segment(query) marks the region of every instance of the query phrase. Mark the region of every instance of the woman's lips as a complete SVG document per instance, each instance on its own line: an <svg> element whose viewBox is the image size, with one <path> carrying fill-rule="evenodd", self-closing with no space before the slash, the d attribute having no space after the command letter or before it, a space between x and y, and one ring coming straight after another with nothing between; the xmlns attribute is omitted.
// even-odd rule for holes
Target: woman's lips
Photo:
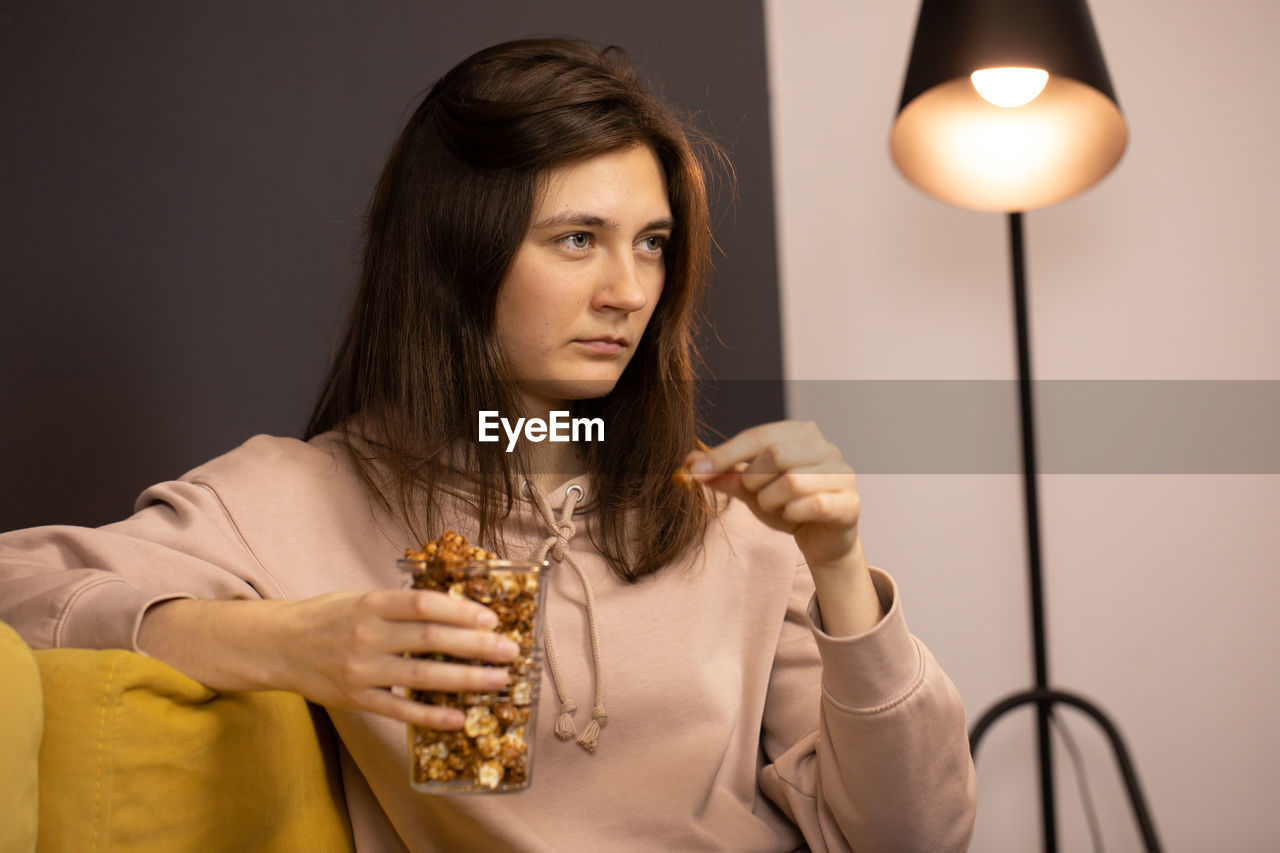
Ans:
<svg viewBox="0 0 1280 853"><path fill-rule="evenodd" d="M575 340L574 343L592 353L607 356L621 354L626 348L625 343L621 341L606 339L587 339L583 340Z"/></svg>

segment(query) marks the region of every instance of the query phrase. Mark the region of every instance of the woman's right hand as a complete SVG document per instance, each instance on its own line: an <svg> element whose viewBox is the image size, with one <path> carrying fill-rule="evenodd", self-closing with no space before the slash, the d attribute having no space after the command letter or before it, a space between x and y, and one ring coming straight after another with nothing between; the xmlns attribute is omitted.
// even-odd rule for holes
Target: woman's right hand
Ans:
<svg viewBox="0 0 1280 853"><path fill-rule="evenodd" d="M332 593L304 600L205 600L179 599L160 602L147 609L138 627L137 648L219 691L281 689L294 691L321 705L362 709L425 728L459 729L465 720L461 711L414 701L392 687L431 692L488 692L508 685L508 664L519 652L515 643L492 630L498 620L493 612L480 604L435 591L400 589ZM461 659L485 661L496 666L440 662L411 657L406 654L437 652Z"/></svg>
<svg viewBox="0 0 1280 853"><path fill-rule="evenodd" d="M318 704L362 709L427 728L454 729L462 727L465 715L459 710L414 701L391 688L399 687L428 692L487 692L507 687L509 676L506 666L482 666L410 658L406 653L443 653L455 658L480 660L495 664L508 664L520 652L517 644L491 629L499 623L493 611L482 605L435 591L405 589L332 593L292 603L291 623L299 630L287 654L295 690Z"/></svg>

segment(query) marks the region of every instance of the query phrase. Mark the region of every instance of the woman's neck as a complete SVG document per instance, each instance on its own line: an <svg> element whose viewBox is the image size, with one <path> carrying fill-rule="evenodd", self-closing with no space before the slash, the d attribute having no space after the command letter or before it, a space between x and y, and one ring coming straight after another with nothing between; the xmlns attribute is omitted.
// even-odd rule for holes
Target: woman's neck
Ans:
<svg viewBox="0 0 1280 853"><path fill-rule="evenodd" d="M545 493L551 492L567 481L586 473L586 456L580 443L569 441L522 441L530 468L527 474L533 484ZM526 418L540 418L544 423L549 422L551 410L564 411L572 408L566 401L556 404L526 398L524 410Z"/></svg>
<svg viewBox="0 0 1280 853"><path fill-rule="evenodd" d="M545 493L551 492L567 481L586 473L584 456L578 446L570 443L558 443L542 442L531 446L528 456L531 470L527 474L535 486Z"/></svg>

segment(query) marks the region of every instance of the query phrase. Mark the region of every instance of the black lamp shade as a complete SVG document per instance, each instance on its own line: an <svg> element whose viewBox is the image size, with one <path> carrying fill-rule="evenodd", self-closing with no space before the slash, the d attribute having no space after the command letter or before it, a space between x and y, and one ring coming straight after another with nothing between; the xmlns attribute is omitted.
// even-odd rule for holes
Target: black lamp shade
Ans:
<svg viewBox="0 0 1280 853"><path fill-rule="evenodd" d="M1060 202L1091 186L1112 169L1124 151L1128 135L1085 0L923 0L899 108L891 135L891 155L904 176L923 191L946 202L969 209L1006 212L1033 210ZM972 71L1006 67L1039 68L1049 73L1048 83L1037 98L1020 107L998 107L980 96L970 80Z"/></svg>

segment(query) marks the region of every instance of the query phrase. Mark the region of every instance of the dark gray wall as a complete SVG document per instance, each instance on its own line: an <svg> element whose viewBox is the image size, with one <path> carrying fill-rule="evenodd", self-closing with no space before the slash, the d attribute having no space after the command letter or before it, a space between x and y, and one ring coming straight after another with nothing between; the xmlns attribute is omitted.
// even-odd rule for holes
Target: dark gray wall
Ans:
<svg viewBox="0 0 1280 853"><path fill-rule="evenodd" d="M4 3L0 16L0 385L0 530L46 523L100 524L126 516L137 493L149 483L173 477L257 433L301 434L356 274L359 219L389 145L423 90L458 60L488 43L535 34L567 34L624 46L672 100L695 112L730 151L739 179L737 204L720 197L714 319L718 337L703 342L711 372L719 380L767 380L717 385L711 419L723 432L782 415L775 251L762 8L760 2L663 0L637 5L542 0L468 3L355 2L79 3L39 0Z"/></svg>

